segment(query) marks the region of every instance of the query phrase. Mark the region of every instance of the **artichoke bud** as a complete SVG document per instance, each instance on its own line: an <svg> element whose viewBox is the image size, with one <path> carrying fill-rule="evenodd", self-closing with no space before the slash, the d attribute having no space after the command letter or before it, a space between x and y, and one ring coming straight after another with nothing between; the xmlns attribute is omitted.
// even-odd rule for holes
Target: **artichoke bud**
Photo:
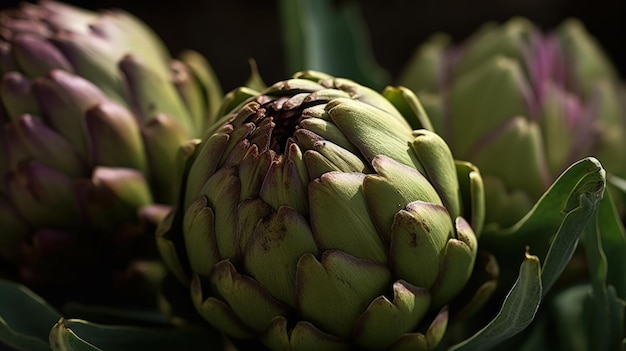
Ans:
<svg viewBox="0 0 626 351"><path fill-rule="evenodd" d="M158 248L168 250L162 239L156 248L152 240L156 222L164 221L162 208L187 200L180 189L189 185L199 193L208 177L197 183L183 182L181 173L188 172L186 157L194 158L197 138L214 121L222 91L210 67L198 53L186 52L179 61L172 58L164 45L151 29L135 17L119 10L94 12L48 0L36 4L24 3L15 8L0 11L0 123L2 127L0 134L0 197L9 205L1 206L0 227L15 231L0 242L10 246L0 251L0 261L6 261L16 280L27 284L39 282L36 292L58 305L74 299L86 303L111 304L149 304L154 302L154 296L144 299L146 290L159 275ZM27 253L20 247L30 247L39 233L58 233L81 240L74 243L66 242L63 264L45 261L60 259L54 255L36 260L37 250ZM245 150L238 148L229 162L238 164ZM228 256L238 257L238 242L234 239ZM181 265L177 274L181 277L189 276L189 268ZM184 156L181 163L177 160L179 149ZM146 273L146 279L135 277L142 272ZM219 205L215 210L221 215L224 210ZM226 226L221 218L215 224ZM218 153L215 162L222 160Z"/></svg>
<svg viewBox="0 0 626 351"><path fill-rule="evenodd" d="M242 100L250 90L239 89L227 94L221 125L210 127L202 143L181 156L186 164L179 184L182 197L172 213L161 223L156 237L164 260L181 282L190 288L191 299L200 316L232 338L257 338L270 348L302 347L310 349L323 345L335 350L353 347L387 348L397 343L434 348L444 335L447 319L446 307L465 285L473 271L477 238L462 217L465 205L472 211L470 220L482 227L482 184L479 173L457 165L442 138L427 130L413 131L404 117L414 118L422 127L431 125L414 95L404 88L389 89L385 96L351 81L308 70ZM462 182L470 191L461 194L459 183L461 176L469 178Z"/></svg>
<svg viewBox="0 0 626 351"><path fill-rule="evenodd" d="M435 130L443 135L455 157L473 162L489 180L485 185L487 221L490 226L503 227L511 226L522 217L564 170L575 161L591 155L598 158L612 174L623 178L626 173L626 163L621 161L626 139L625 106L617 102L622 89L617 72L597 41L585 29L580 21L573 19L566 20L553 31L543 32L527 19L516 17L502 24L491 23L480 29L463 43L453 46L436 37L420 48L404 70L399 80L414 90L428 113L435 122ZM422 76L426 76L424 84L420 84ZM434 66L435 70L423 73Z"/></svg>

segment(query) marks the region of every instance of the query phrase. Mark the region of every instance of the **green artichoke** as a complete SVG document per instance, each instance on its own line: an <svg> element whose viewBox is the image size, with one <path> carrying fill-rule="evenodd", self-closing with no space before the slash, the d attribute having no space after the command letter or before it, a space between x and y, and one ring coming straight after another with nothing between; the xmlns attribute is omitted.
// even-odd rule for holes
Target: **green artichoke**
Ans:
<svg viewBox="0 0 626 351"><path fill-rule="evenodd" d="M621 102L622 89L618 75L599 45L578 20L564 21L555 31L544 33L524 18L514 18L501 25L487 24L461 45L454 46L446 35L438 34L418 49L397 82L415 91L433 121L435 128L449 144L455 156L473 163L481 170L485 183L487 216L486 225L509 226L521 218L560 174L572 163L588 156L596 156L611 175L626 176L626 165L622 154L626 147L626 110Z"/></svg>
<svg viewBox="0 0 626 351"><path fill-rule="evenodd" d="M136 273L150 273L155 266L145 262L159 262L153 234L155 225L166 213L174 197L171 192L176 154L179 146L189 139L199 137L214 115L222 94L210 68L199 54L187 51L177 60L171 58L160 39L141 21L127 13L118 10L96 13L50 1L42 1L38 4L23 3L20 7L0 12L0 123L2 127L0 134L0 267L11 277L26 284L53 301L100 299L114 300L113 291L120 291L134 279Z"/></svg>
<svg viewBox="0 0 626 351"><path fill-rule="evenodd" d="M477 236L482 224L482 183L479 172L468 163L455 161L442 138L425 128L412 130L406 120L423 127L431 126L416 98L408 89L389 87L381 94L351 81L312 71L302 71L289 80L277 82L260 93L243 88L227 94L222 110L223 120L208 131L203 141L189 142L181 151L182 173L177 186L181 195L175 208L157 229L157 242L162 255L174 275L189 289L195 309L207 322L234 339L257 339L273 350L344 349L354 348L430 350L440 343L450 316L459 315L467 306L479 300L475 291L460 293L473 273L477 254ZM492 285L483 285L479 290L487 296Z"/></svg>

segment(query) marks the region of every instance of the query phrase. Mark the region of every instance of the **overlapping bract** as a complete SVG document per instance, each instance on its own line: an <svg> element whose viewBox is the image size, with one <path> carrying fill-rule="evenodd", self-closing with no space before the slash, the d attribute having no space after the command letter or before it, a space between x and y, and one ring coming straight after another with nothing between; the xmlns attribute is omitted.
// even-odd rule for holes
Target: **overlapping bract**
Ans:
<svg viewBox="0 0 626 351"><path fill-rule="evenodd" d="M412 130L406 120L417 126L430 126L415 96L405 88L387 88L382 95L355 82L305 70L258 93L245 88L228 94L223 107L224 123L211 129L204 140L187 144L180 152L185 171L178 185L181 195L179 203L157 230L158 247L172 272L190 289L194 307L209 323L234 339L258 338L271 349L345 349L356 347L375 349L394 348L433 349L443 337L448 319L448 304L456 298L468 305L474 295L457 296L473 272L477 251L477 236L482 224L482 183L479 173L470 164L454 161L444 140L426 128Z"/></svg>
<svg viewBox="0 0 626 351"><path fill-rule="evenodd" d="M577 20L568 20L552 32L544 33L524 18L514 18L501 25L487 24L460 46L452 46L448 37L440 34L419 48L398 81L415 91L435 124L435 130L444 136L456 156L471 161L479 167L485 180L487 211L487 223L508 226L520 219L561 172L574 162L587 156L597 156L610 173L621 176L626 175L626 165L621 158L626 146L626 110L621 102L622 88L615 70L597 43Z"/></svg>
<svg viewBox="0 0 626 351"><path fill-rule="evenodd" d="M20 7L0 12L0 125L0 228L0 262L4 261L14 277L54 300L81 296L87 288L97 296L105 296L117 281L134 271L146 270L146 266L137 262L145 258L156 259L152 233L154 225L167 211L166 206L172 203L171 183L174 175L174 159L179 146L188 139L198 137L211 120L222 94L209 66L199 54L186 51L179 60L172 59L162 43L149 28L137 19L122 11L91 12L59 3L45 0L37 4L22 3ZM61 296L51 297L57 287L62 287Z"/></svg>

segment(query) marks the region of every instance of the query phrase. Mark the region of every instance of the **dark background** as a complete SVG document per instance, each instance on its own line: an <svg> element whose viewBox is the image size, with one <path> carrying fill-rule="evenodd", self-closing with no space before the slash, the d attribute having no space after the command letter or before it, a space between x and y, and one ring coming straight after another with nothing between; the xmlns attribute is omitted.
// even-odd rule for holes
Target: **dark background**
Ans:
<svg viewBox="0 0 626 351"><path fill-rule="evenodd" d="M426 1L388 0L382 1L367 0L359 2L368 27L377 61L394 76L398 73L416 46L435 31L447 31L456 42L464 39L487 20L503 21L515 15L525 16L545 29L550 29L569 17L576 17L582 20L588 29L599 41L620 71L622 77L626 77L626 1L596 0L575 1L557 0L448 0ZM269 83L288 77L293 72L286 72L280 24L276 2L255 0L153 1L96 0L91 1L66 0L66 2L90 9L121 8L136 15L152 27L166 43L174 55L186 48L195 49L207 57L226 91L244 83L249 74L248 58L255 58L265 81ZM14 6L18 1L0 0L0 8Z"/></svg>

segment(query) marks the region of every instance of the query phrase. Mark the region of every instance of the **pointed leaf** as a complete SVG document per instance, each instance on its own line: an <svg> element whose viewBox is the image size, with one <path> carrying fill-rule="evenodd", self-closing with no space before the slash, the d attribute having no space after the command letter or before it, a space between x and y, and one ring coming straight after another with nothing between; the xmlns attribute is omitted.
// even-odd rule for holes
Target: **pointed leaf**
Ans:
<svg viewBox="0 0 626 351"><path fill-rule="evenodd" d="M568 168L542 196L528 214L515 225L505 229L491 231L486 228L481 239L481 247L489 249L496 255L502 268L514 264L514 252L522 252L528 245L544 262L542 269L542 280L544 284L544 290L548 290L560 274L563 268L570 259L579 237L592 216L605 189L605 172L600 163L594 158L589 157L577 162Z"/></svg>
<svg viewBox="0 0 626 351"><path fill-rule="evenodd" d="M50 332L50 339L53 351L80 351L107 350L126 351L159 350L163 349L168 350L182 349L187 350L205 350L223 348L223 337L213 329L186 327L177 328L167 327L152 328L110 325L103 325L76 319L61 319Z"/></svg>
<svg viewBox="0 0 626 351"><path fill-rule="evenodd" d="M494 319L485 327L468 339L451 347L448 351L462 351L485 350L518 333L528 326L533 319L538 308L542 296L541 273L539 259L535 256L527 255L521 266L517 280L509 292L503 303L502 307Z"/></svg>
<svg viewBox="0 0 626 351"><path fill-rule="evenodd" d="M16 283L0 279L0 320L0 337L1 343L20 351L50 351L50 346L48 346L48 334L50 329L62 315L51 307L40 297L27 288Z"/></svg>

